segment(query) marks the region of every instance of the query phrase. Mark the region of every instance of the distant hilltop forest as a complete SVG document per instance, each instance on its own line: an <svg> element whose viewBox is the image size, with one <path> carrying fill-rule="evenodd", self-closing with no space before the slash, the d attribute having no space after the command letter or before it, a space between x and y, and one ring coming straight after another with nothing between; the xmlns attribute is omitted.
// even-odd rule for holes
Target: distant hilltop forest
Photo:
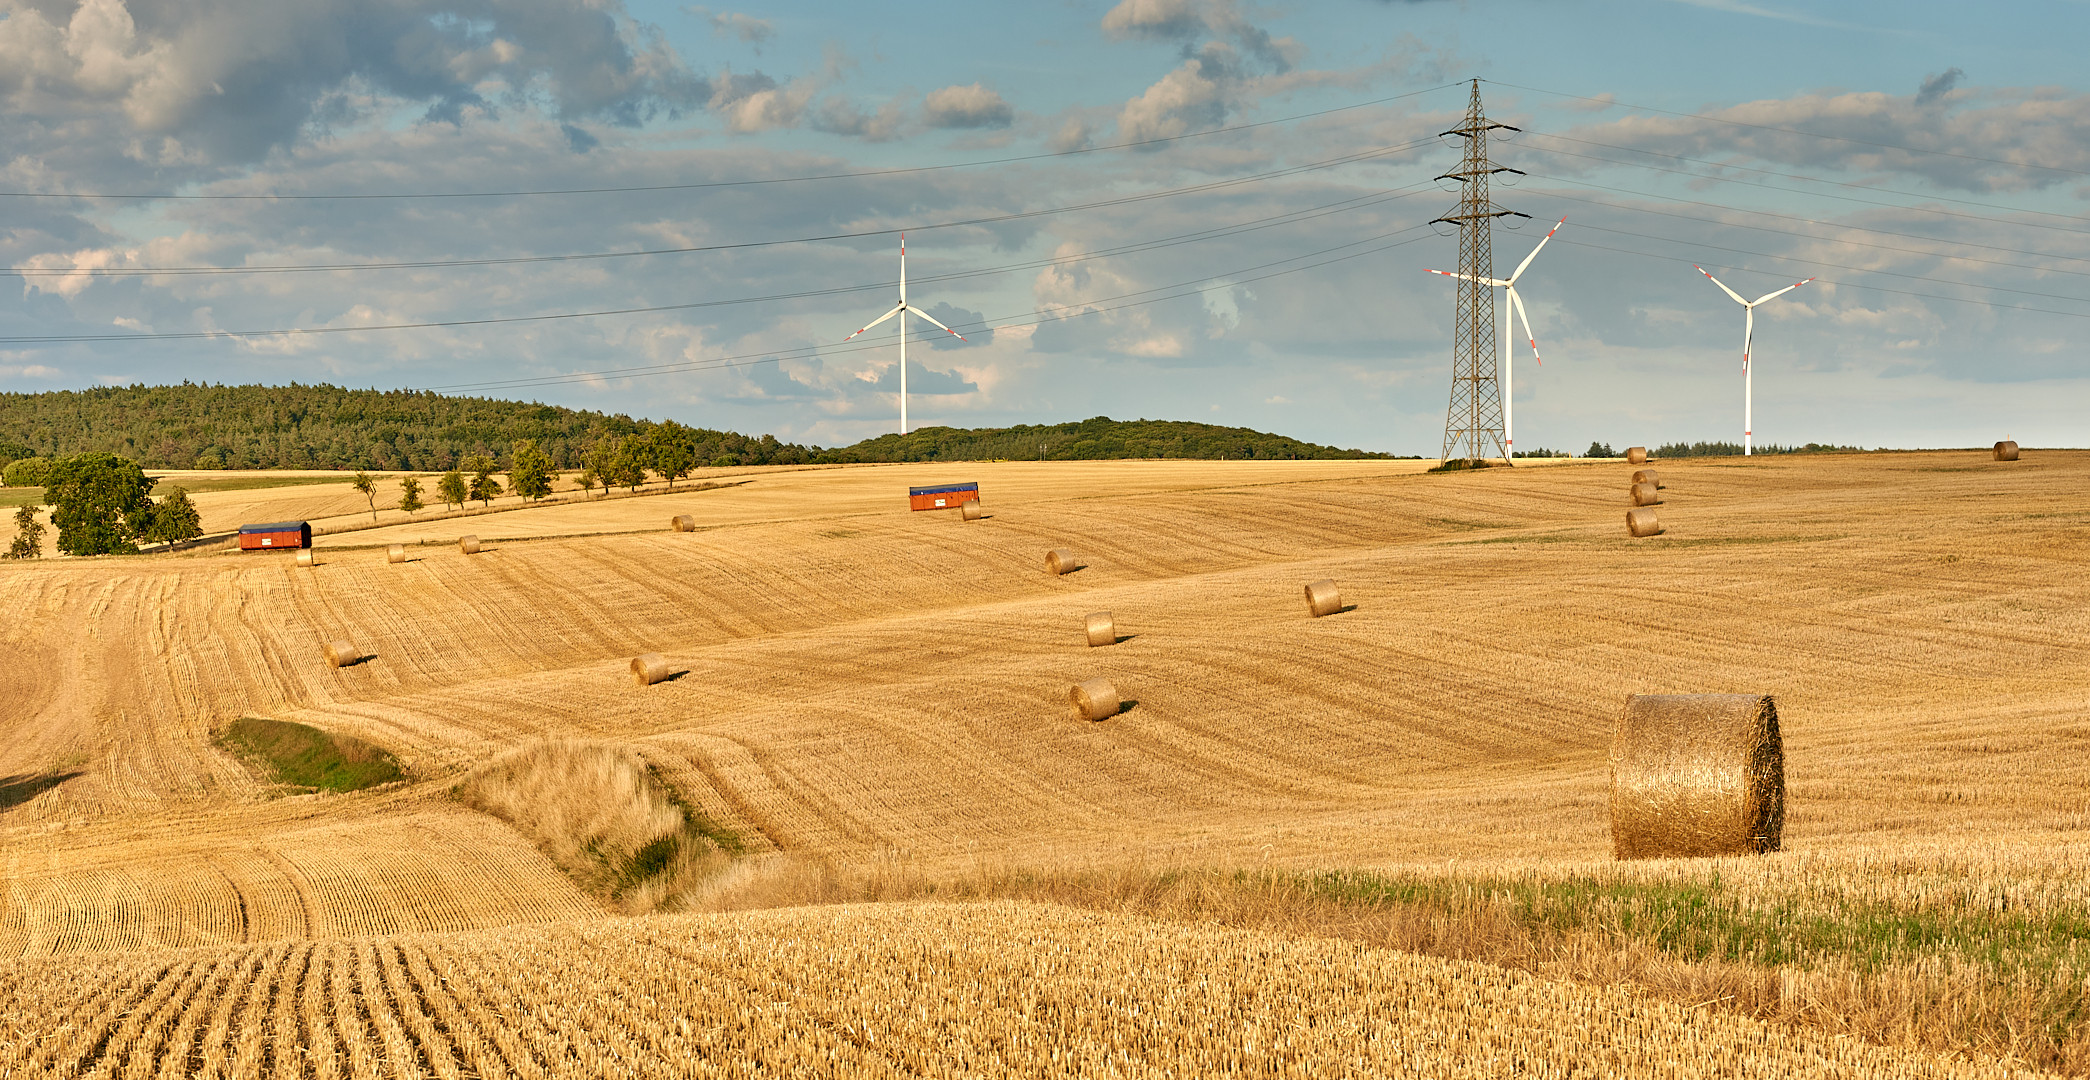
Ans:
<svg viewBox="0 0 2090 1080"><path fill-rule="evenodd" d="M607 438L651 436L661 424L628 416L523 402L408 391L355 390L327 385L227 386L187 383L179 385L114 387L29 394L0 393L0 462L91 453L116 454L149 469L352 469L441 472L482 456L504 461L516 443L530 439L561 469L583 468L590 449ZM1118 421L1099 417L1066 424L972 429L933 427L830 449L723 431L677 428L678 440L693 450L694 464L711 466L957 460L1078 460L1115 458L1352 459L1390 456L1323 446L1247 429L1178 421Z"/></svg>

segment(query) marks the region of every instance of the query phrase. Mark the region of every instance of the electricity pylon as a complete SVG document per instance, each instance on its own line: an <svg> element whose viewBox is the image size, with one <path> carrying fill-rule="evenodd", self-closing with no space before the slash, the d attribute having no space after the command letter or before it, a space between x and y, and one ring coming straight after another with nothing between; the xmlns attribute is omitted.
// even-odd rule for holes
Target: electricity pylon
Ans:
<svg viewBox="0 0 2090 1080"><path fill-rule="evenodd" d="M1460 255L1454 331L1453 376L1442 457L1446 461L1462 459L1474 464L1498 456L1509 462L1504 430L1502 394L1495 351L1496 328L1492 292L1492 226L1495 218L1530 216L1501 208L1491 201L1490 177L1503 171L1523 175L1522 171L1494 165L1488 157L1488 131L1497 129L1522 130L1486 119L1475 78L1467 114L1461 126L1443 133L1465 138L1465 152L1459 169L1436 179L1456 179L1464 185L1458 210L1433 221L1453 224L1460 228Z"/></svg>

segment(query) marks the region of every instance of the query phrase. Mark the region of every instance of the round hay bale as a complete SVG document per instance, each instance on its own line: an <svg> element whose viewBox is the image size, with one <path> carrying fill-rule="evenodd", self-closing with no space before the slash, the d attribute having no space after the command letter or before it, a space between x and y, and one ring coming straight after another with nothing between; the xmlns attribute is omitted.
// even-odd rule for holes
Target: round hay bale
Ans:
<svg viewBox="0 0 2090 1080"><path fill-rule="evenodd" d="M1994 447L1994 459L1998 461L2015 461L2019 459L2019 447L2015 441L2005 440L1996 443Z"/></svg>
<svg viewBox="0 0 2090 1080"><path fill-rule="evenodd" d="M1629 447L1626 456L1629 464L1638 465L1645 464L1648 459L1647 449L1643 446Z"/></svg>
<svg viewBox="0 0 2090 1080"><path fill-rule="evenodd" d="M465 554L469 555L478 553L481 549L479 538L475 535L464 535L459 540L460 550Z"/></svg>
<svg viewBox="0 0 2090 1080"><path fill-rule="evenodd" d="M1337 613L1343 608L1337 584L1331 579L1321 579L1305 586L1305 596L1311 617L1317 618Z"/></svg>
<svg viewBox="0 0 2090 1080"><path fill-rule="evenodd" d="M328 641L325 646L325 655L330 667L337 668L351 665L362 659L362 654L353 644L345 640L336 639Z"/></svg>
<svg viewBox="0 0 2090 1080"><path fill-rule="evenodd" d="M1654 482L1635 482L1630 489L1630 499L1632 505L1641 507L1657 505L1661 502L1657 486Z"/></svg>
<svg viewBox="0 0 2090 1080"><path fill-rule="evenodd" d="M1658 522L1656 511L1650 507L1639 507L1628 511L1626 517L1627 528L1630 536L1637 537L1645 537L1658 535L1663 531Z"/></svg>
<svg viewBox="0 0 2090 1080"><path fill-rule="evenodd" d="M961 505L961 515L963 521L976 521L981 519L983 515L982 508L979 500L975 499L965 500Z"/></svg>
<svg viewBox="0 0 2090 1080"><path fill-rule="evenodd" d="M1047 553L1045 561L1048 572L1057 575L1064 575L1078 568L1078 564L1075 555L1070 549L1052 549Z"/></svg>
<svg viewBox="0 0 2090 1080"><path fill-rule="evenodd" d="M1657 470L1651 469L1640 469L1633 473L1632 482L1636 485L1642 483L1652 483L1659 489L1666 486L1661 481Z"/></svg>
<svg viewBox="0 0 2090 1080"><path fill-rule="evenodd" d="M1621 859L1756 854L1780 849L1785 798L1782 745L1774 700L1768 695L1628 695L1612 748L1611 818L1615 857Z"/></svg>
<svg viewBox="0 0 2090 1080"><path fill-rule="evenodd" d="M387 547L387 562L391 564L401 564L406 562L406 554L403 544L394 544Z"/></svg>
<svg viewBox="0 0 2090 1080"><path fill-rule="evenodd" d="M647 653L634 658L630 664L630 669L636 683L642 686L649 686L666 680L671 673L669 664L659 653Z"/></svg>
<svg viewBox="0 0 2090 1080"><path fill-rule="evenodd" d="M693 515L684 514L671 517L671 529L676 532L693 532L695 528L695 521Z"/></svg>
<svg viewBox="0 0 2090 1080"><path fill-rule="evenodd" d="M1122 700L1110 680L1098 676L1076 684L1071 690L1070 699L1078 719L1090 721L1099 721L1116 715L1122 707Z"/></svg>
<svg viewBox="0 0 2090 1080"><path fill-rule="evenodd" d="M299 550L295 557L296 565L303 567L312 567L316 565L313 549L305 548Z"/></svg>
<svg viewBox="0 0 2090 1080"><path fill-rule="evenodd" d="M1117 635L1112 614L1107 611L1090 613L1085 619L1085 631L1087 643L1091 647L1095 647L1116 644Z"/></svg>

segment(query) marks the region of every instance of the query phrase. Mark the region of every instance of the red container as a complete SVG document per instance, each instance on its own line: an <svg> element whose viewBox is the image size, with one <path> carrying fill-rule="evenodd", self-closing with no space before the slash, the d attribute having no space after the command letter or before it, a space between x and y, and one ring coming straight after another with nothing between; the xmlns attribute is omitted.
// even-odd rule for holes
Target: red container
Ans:
<svg viewBox="0 0 2090 1080"><path fill-rule="evenodd" d="M975 482L963 484L920 487L910 487L910 504L913 511L958 508L963 502L979 500L979 485Z"/></svg>
<svg viewBox="0 0 2090 1080"><path fill-rule="evenodd" d="M239 530L239 545L241 550L268 550L309 548L311 544L311 530L308 522L297 521L277 523L242 525Z"/></svg>

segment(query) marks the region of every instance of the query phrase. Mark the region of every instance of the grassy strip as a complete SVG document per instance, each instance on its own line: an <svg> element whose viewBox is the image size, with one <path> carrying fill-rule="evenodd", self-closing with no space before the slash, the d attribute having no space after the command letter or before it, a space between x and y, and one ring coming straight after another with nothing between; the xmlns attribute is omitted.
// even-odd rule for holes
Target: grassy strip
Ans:
<svg viewBox="0 0 2090 1080"><path fill-rule="evenodd" d="M345 485L351 481L353 473L345 472L334 476L273 476L267 475L214 477L158 476L160 488L178 486L191 493L233 491L332 484ZM389 473L385 476L411 475L403 473Z"/></svg>
<svg viewBox="0 0 2090 1080"><path fill-rule="evenodd" d="M216 737L218 745L264 767L277 782L315 790L347 792L405 779L395 759L373 744L348 736L330 733L303 724L252 717L240 717Z"/></svg>

